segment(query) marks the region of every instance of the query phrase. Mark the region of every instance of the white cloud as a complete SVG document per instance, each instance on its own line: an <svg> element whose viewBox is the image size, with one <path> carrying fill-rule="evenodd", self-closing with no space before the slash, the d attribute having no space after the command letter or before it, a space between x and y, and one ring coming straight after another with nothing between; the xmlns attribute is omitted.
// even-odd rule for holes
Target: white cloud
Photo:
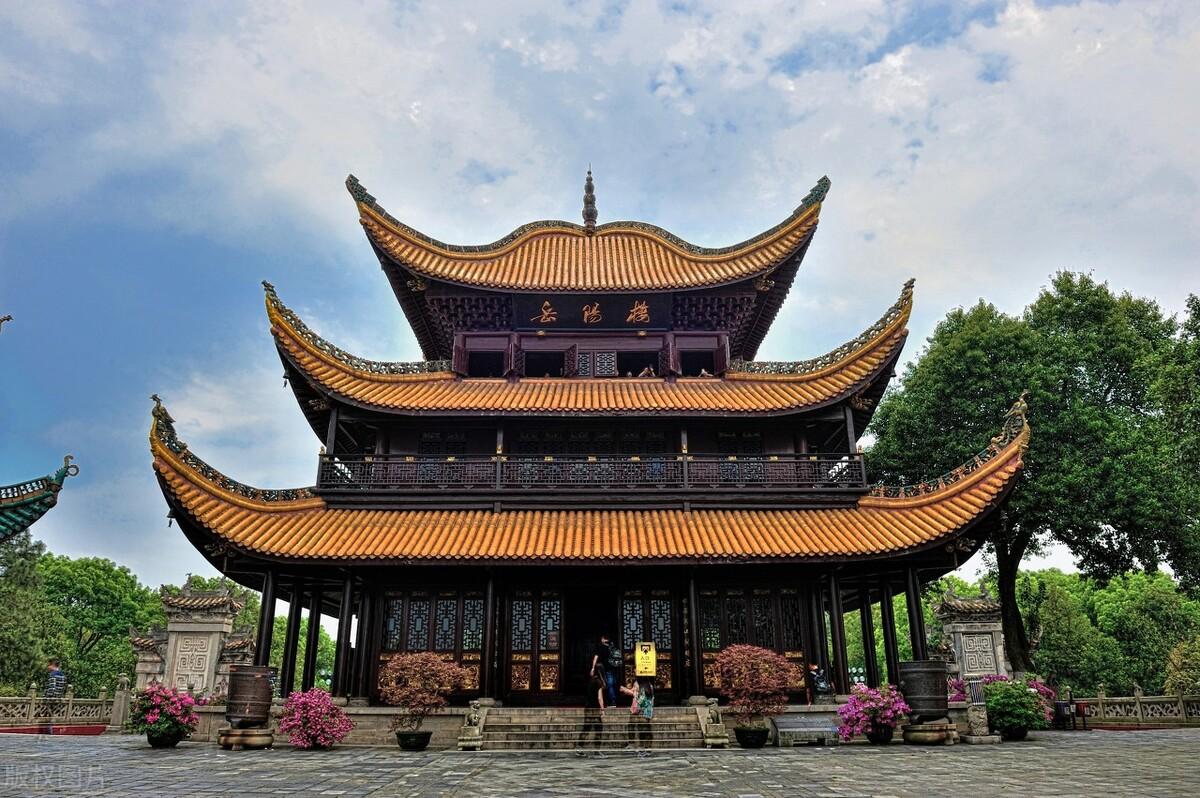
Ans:
<svg viewBox="0 0 1200 798"><path fill-rule="evenodd" d="M467 243L494 240L522 222L547 217L578 218L582 172L589 160L596 169L601 219L646 218L701 243L722 245L754 234L784 217L822 173L835 183L801 277L760 356L789 359L820 353L861 330L890 303L907 277L919 279L910 355L947 309L983 297L1018 311L1057 268L1091 269L1118 288L1158 297L1171 310L1197 285L1194 254L1200 250L1200 150L1192 141L1200 122L1200 8L1182 0L1043 6L1015 0L993 19L906 42L901 29L929 13L921 4L900 1L691 3L682 12L652 0L632 0L617 13L601 5L498 4L278 3L230 1L177 7L167 20L67 4L11 4L0 12L21 38L0 34L0 128L21 147L1 168L0 224L79 199L111 179L155 178L152 186L92 212L117 212L221 239L233 247L288 253L304 246L330 253L330 283L378 287L369 306L379 317L349 316L335 300L296 309L330 340L365 356L397 360L415 355L340 185L353 170L391 212L439 239ZM281 384L268 348L176 365L191 376L163 393L197 451L239 479L273 485L309 481L315 443ZM281 274L273 278L286 302L295 290Z"/></svg>

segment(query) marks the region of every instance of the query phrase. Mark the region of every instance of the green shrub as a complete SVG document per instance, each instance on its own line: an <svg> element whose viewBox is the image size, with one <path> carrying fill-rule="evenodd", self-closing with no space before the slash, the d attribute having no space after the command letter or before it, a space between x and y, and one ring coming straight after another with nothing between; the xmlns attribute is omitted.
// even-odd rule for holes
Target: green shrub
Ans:
<svg viewBox="0 0 1200 798"><path fill-rule="evenodd" d="M1166 668L1165 690L1167 694L1200 694L1200 634L1176 645L1168 654Z"/></svg>
<svg viewBox="0 0 1200 798"><path fill-rule="evenodd" d="M996 681L984 685L984 692L989 724L994 730L1003 731L1013 729L1043 729L1047 727L1045 716L1037 693L1022 681Z"/></svg>

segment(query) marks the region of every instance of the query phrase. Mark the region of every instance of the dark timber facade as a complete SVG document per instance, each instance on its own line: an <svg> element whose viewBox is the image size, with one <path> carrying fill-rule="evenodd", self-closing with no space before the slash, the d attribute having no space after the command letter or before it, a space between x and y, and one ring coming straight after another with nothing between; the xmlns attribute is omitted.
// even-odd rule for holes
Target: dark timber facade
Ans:
<svg viewBox="0 0 1200 798"><path fill-rule="evenodd" d="M276 599L291 601L283 667L312 685L315 662L295 663L300 612L339 617L334 693L373 699L379 664L400 651L434 651L463 664L474 676L462 699L482 695L513 703L580 703L591 649L600 633L610 633L631 658L634 642L653 639L658 649L658 694L668 700L718 692L712 660L728 644L751 643L827 667L839 691L848 690L844 613L881 602L886 661L865 663L868 682L895 681L898 657L891 598L906 595L915 656L925 656L919 587L957 566L977 548L1018 471L1029 431L1018 406L985 451L937 480L898 488L871 485L858 441L900 357L912 302L912 286L863 334L824 356L798 362L763 362L752 359L788 292L815 231L829 181L823 179L786 220L751 240L721 249L698 248L652 225L632 221L598 225L589 173L583 225L537 221L488 246L445 245L396 221L352 178L347 182L371 244L427 359L416 363L371 362L343 351L311 331L266 284L266 311L288 381L322 448L315 487L291 490L252 489L215 471L180 442L165 408L156 402L150 439L155 470L174 516L191 541L227 576L264 592L257 650L265 665ZM865 635L873 635L871 613L860 613Z"/></svg>

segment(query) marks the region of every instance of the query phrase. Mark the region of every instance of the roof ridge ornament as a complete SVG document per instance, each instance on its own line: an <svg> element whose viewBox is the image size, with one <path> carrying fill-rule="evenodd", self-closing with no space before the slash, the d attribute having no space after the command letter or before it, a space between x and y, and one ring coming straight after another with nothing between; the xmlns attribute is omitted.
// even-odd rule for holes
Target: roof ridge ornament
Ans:
<svg viewBox="0 0 1200 798"><path fill-rule="evenodd" d="M796 216L814 205L822 203L831 187L831 180L826 176L822 176L802 201L793 213Z"/></svg>
<svg viewBox="0 0 1200 798"><path fill-rule="evenodd" d="M0 330L2 330L3 325L5 322L9 322L13 321L13 317L7 314L0 317Z"/></svg>
<svg viewBox="0 0 1200 798"><path fill-rule="evenodd" d="M583 201L584 203L582 214L585 231L589 236L594 235L598 217L592 172L589 165L585 181Z"/></svg>
<svg viewBox="0 0 1200 798"><path fill-rule="evenodd" d="M1028 405L1026 401L1029 391L1024 389L1005 415L1002 430L990 440L987 447L962 464L937 478L899 485L886 485L881 482L872 486L867 496L890 498L911 498L933 493L956 483L974 473L1015 442L1022 453L1026 451L1029 443L1030 429L1027 417Z"/></svg>

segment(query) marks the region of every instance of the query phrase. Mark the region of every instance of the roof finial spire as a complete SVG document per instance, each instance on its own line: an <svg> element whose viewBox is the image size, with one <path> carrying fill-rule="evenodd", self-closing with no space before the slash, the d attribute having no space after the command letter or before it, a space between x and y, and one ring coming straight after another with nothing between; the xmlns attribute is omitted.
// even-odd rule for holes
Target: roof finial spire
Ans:
<svg viewBox="0 0 1200 798"><path fill-rule="evenodd" d="M594 186L591 169L589 163L584 189L584 198L583 216L585 231L590 235L594 233L598 216L595 199Z"/></svg>

